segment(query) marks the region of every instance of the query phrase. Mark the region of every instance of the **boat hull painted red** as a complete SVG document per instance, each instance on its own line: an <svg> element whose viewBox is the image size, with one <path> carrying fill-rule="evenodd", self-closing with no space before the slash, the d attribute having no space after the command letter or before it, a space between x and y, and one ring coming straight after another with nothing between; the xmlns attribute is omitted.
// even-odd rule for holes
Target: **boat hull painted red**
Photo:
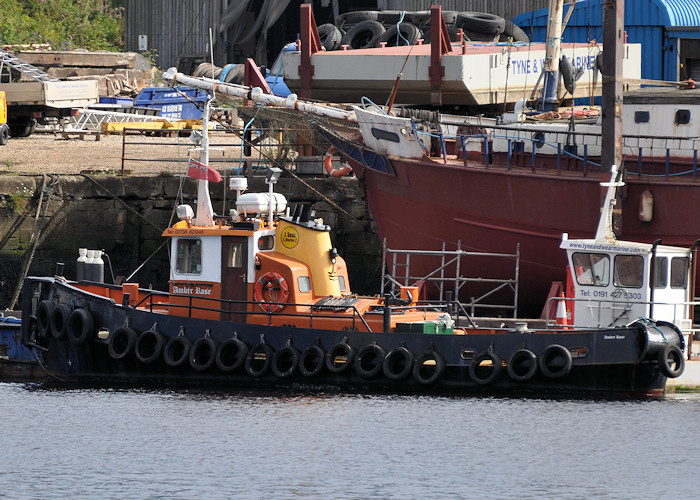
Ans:
<svg viewBox="0 0 700 500"><path fill-rule="evenodd" d="M590 237L596 233L603 193L600 183L610 175L596 172L565 171L473 166L432 160L426 157L419 160L389 158L395 176L366 167L349 157L356 174L362 179L369 207L377 224L380 237L386 238L388 248L440 250L444 241L451 250L461 241L461 249L469 251L513 253L520 244L520 311L537 315L553 281L564 281L565 257L559 246L564 231L574 238ZM693 215L700 204L700 191L695 180L664 180L628 175L623 193L621 232L618 236L630 240L650 243L660 238L665 244L689 246L700 237L700 220ZM465 269L463 274L475 272L474 276L503 278L502 264L485 264L481 261L471 269ZM639 221L639 206L642 193L648 189L654 196L653 216L650 222ZM420 267L416 262L415 271L431 272L430 266Z"/></svg>

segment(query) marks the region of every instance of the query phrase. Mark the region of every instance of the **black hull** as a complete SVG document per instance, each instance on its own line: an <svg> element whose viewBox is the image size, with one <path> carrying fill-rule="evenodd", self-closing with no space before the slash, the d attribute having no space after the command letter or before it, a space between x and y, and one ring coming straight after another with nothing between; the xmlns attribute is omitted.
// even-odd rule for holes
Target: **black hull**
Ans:
<svg viewBox="0 0 700 500"><path fill-rule="evenodd" d="M516 332L457 335L410 333L377 333L326 331L312 329L253 325L165 315L123 306L102 297L91 295L60 281L30 278L25 283L22 328L23 342L33 347L55 382L105 385L160 386L291 389L362 392L431 394L501 394L527 396L564 395L603 396L646 396L663 394L667 378L658 362L647 330L640 322L623 328L569 332L529 333ZM49 293L56 302L79 304L90 311L95 319L95 330L106 329L112 332L126 324L139 334L155 327L168 340L181 334L193 343L207 334L218 346L235 336L252 351L263 342L274 353L290 345L299 355L314 344L326 352L343 341L358 353L362 348L375 343L387 353L404 346L417 358L424 353L437 353L444 362L444 372L431 381L431 373L418 375L411 369L402 380L390 380L384 370L372 375L350 362L341 373L333 373L325 365L317 375L303 376L296 365L288 371L284 365L275 371L270 368L248 371L244 365L232 372L223 371L215 362L205 369L188 362L176 367L167 364L162 354L148 364L140 361L132 350L121 359L114 359L107 341L96 336L79 345L73 342L39 335L36 326L36 295L31 298L40 280L41 295ZM527 349L539 359L551 345L563 346L572 356L569 369L563 376L546 376L540 363L530 376L524 375L515 381L507 368L507 362L516 351ZM483 353L497 354L497 367L470 368Z"/></svg>

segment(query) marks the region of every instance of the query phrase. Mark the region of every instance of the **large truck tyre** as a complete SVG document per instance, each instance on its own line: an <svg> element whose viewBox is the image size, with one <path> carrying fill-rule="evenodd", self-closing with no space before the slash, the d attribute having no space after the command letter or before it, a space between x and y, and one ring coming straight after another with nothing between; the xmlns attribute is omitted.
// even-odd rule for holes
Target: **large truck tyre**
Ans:
<svg viewBox="0 0 700 500"><path fill-rule="evenodd" d="M21 120L8 123L10 131L10 135L13 137L29 137L36 130L37 120L32 118L27 118Z"/></svg>

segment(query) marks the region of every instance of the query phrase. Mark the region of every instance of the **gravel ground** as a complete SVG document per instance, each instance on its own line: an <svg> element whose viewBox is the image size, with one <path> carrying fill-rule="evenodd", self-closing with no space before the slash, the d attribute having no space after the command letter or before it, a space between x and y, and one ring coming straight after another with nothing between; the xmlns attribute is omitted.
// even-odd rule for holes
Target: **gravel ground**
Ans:
<svg viewBox="0 0 700 500"><path fill-rule="evenodd" d="M54 174L78 174L82 172L119 172L122 168L122 156L124 160L124 169L134 175L157 175L162 172L177 174L183 172L186 167L188 151L194 145L185 137L153 137L136 134L127 135L125 141L121 135L101 135L99 142L92 136L85 136L83 141L77 138L63 139L60 134L36 133L26 138L11 138L6 146L0 146L0 173L20 175L41 173ZM212 167L221 170L227 167L238 167L240 159L240 139L234 134L215 132L210 134L210 154ZM254 149L252 158L259 158L259 153ZM224 151L213 149L218 146L223 147ZM193 156L197 158L199 153L195 152ZM224 160L223 164L214 160Z"/></svg>

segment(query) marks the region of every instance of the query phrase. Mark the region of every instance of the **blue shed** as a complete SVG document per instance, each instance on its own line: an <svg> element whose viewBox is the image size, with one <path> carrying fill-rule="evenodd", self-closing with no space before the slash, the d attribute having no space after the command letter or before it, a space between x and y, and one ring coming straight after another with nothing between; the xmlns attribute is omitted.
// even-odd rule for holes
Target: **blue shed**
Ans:
<svg viewBox="0 0 700 500"><path fill-rule="evenodd" d="M647 79L677 81L692 78L697 81L700 77L700 0L626 0L625 5L625 17L624 22L628 42L642 44L642 56L641 77ZM594 40L602 44L603 0L581 0L576 3L571 17L562 38L563 42L588 42ZM535 41L545 41L548 18L548 9L541 9L516 16L513 22L522 28ZM564 10L565 16L569 7L565 4Z"/></svg>

